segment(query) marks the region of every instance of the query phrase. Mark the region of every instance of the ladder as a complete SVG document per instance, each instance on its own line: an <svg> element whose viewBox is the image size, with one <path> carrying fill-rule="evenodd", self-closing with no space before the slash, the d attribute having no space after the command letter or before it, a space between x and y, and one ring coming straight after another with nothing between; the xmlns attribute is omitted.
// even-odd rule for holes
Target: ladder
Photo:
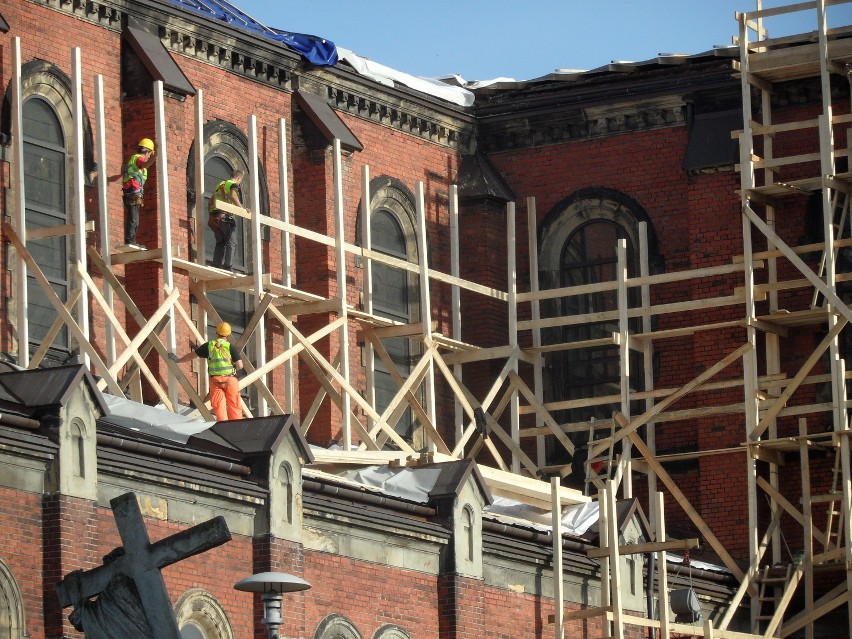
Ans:
<svg viewBox="0 0 852 639"><path fill-rule="evenodd" d="M838 189L834 189L833 193L831 206L833 219L838 209L840 209L840 221L836 224L832 224L831 228L835 230L835 241L842 239L844 229L848 215L850 198L846 197L845 193ZM826 253L823 249L817 271L818 276L823 277L826 263ZM811 307L816 309L821 296L818 291L814 291ZM835 261L840 251L835 247L834 252ZM842 198L842 204L839 202ZM825 304L825 299L822 303Z"/></svg>
<svg viewBox="0 0 852 639"><path fill-rule="evenodd" d="M596 438L596 433L605 430L605 426L599 425L593 418L590 422L587 445L587 451L591 454L594 444L600 444L609 439L609 444L605 450L605 454L601 454L594 457L589 456L585 463L585 479L584 494L589 495L590 484L597 490L605 488L605 482L611 478L612 469L614 458L612 441L614 441L616 422L614 418L610 421L610 431L608 437Z"/></svg>
<svg viewBox="0 0 852 639"><path fill-rule="evenodd" d="M757 615L753 621L753 634L761 634L760 629L761 624L768 624L774 617L782 601L783 594L790 582L793 572L794 564L788 564L783 575L773 571L779 571L779 566L774 569L766 565L755 579L759 586L758 599L759 607Z"/></svg>

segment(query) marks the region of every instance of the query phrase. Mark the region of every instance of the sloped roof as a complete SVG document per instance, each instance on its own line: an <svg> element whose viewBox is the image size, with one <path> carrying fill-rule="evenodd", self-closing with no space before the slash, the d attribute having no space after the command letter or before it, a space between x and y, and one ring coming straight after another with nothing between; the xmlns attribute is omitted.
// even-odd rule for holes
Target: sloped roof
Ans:
<svg viewBox="0 0 852 639"><path fill-rule="evenodd" d="M72 393L80 382L86 383L92 391L92 395L104 414L109 411L90 373L80 364L49 368L26 370L17 370L0 373L0 402L9 405L17 404L19 409L28 414L34 413L41 409L62 406L66 404Z"/></svg>

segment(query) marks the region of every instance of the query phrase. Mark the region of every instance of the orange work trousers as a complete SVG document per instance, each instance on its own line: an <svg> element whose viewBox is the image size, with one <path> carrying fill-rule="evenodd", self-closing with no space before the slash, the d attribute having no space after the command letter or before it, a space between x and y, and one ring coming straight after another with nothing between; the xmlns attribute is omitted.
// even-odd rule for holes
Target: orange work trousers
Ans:
<svg viewBox="0 0 852 639"><path fill-rule="evenodd" d="M212 376L209 378L210 382L210 398L212 407L217 421L233 420L242 419L243 416L241 408L238 379L233 375L226 376Z"/></svg>

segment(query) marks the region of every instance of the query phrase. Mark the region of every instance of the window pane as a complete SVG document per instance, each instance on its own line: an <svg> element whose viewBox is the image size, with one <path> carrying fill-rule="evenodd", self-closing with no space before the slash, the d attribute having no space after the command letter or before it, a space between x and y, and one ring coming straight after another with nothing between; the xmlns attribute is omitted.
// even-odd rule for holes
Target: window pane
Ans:
<svg viewBox="0 0 852 639"><path fill-rule="evenodd" d="M24 135L34 141L40 141L53 146L64 147L64 139L55 114L50 105L45 100L36 97L25 100L22 110L22 122Z"/></svg>
<svg viewBox="0 0 852 639"><path fill-rule="evenodd" d="M374 262L372 283L373 309L377 315L405 323L411 321L409 282L409 275L405 270ZM408 260L405 234L395 215L385 209L379 209L371 215L371 230L372 248L380 252ZM380 414L386 409L398 391L398 387L382 361L376 357L374 376L377 409ZM411 349L410 342L407 338L382 339L383 345L402 376L407 377L411 367ZM403 437L410 438L413 424L413 413L408 407L394 428Z"/></svg>
<svg viewBox="0 0 852 639"><path fill-rule="evenodd" d="M23 137L25 204L25 221L27 229L42 229L68 224L66 193L66 156L62 126L51 105L41 98L34 97L25 101L23 108ZM68 299L68 268L70 240L68 236L60 236L28 241L27 248L62 302ZM27 313L31 348L39 346L57 316L56 311L34 277L29 276L27 281L28 299ZM53 342L52 349L68 350L68 328L63 328Z"/></svg>
<svg viewBox="0 0 852 639"><path fill-rule="evenodd" d="M180 629L180 633L181 639L207 639L205 633L196 625L190 622L186 624Z"/></svg>

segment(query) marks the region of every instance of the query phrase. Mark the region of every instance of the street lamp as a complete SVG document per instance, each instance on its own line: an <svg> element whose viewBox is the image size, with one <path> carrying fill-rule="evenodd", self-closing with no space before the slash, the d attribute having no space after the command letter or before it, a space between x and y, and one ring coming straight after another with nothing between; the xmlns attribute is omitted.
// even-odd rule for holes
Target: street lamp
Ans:
<svg viewBox="0 0 852 639"><path fill-rule="evenodd" d="M282 593L296 592L311 588L311 584L300 578L286 573L270 572L264 572L255 574L242 580L235 584L234 588L241 591L263 593L264 615L263 621L269 628L269 639L278 639L277 631L282 622Z"/></svg>

